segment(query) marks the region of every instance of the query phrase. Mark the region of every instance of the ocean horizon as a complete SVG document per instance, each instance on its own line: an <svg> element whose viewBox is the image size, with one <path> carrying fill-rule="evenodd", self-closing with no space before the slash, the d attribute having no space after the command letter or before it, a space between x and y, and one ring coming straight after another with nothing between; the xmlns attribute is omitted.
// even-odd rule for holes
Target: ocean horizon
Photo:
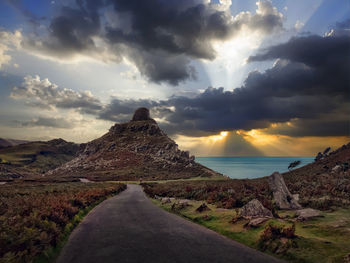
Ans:
<svg viewBox="0 0 350 263"><path fill-rule="evenodd" d="M264 156L262 157L196 157L196 161L201 164L213 170L223 174L231 178L236 179L250 179L262 177L271 175L273 172L277 171L281 173L288 171L288 167L290 163L297 160L301 160L301 164L296 168L301 167L314 161L314 157L280 157Z"/></svg>

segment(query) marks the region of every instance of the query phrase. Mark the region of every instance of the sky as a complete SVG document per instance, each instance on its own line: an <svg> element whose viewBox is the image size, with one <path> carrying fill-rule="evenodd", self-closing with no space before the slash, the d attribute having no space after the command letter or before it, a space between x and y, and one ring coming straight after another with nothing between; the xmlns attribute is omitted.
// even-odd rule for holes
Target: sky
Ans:
<svg viewBox="0 0 350 263"><path fill-rule="evenodd" d="M0 0L0 138L35 140L48 140L59 137L69 141L81 143L100 137L116 122L128 122L137 107L147 107L161 128L184 149L197 156L312 156L329 146L334 149L350 141L350 0L179 0Z"/></svg>

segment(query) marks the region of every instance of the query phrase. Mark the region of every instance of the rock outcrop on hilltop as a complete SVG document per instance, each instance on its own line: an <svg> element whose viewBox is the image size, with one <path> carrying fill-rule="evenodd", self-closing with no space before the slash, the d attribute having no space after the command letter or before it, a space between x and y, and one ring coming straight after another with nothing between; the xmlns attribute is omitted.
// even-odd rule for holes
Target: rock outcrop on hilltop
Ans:
<svg viewBox="0 0 350 263"><path fill-rule="evenodd" d="M134 114L132 120L133 121L142 121L153 120L150 118L150 114L149 109L142 107L138 109L137 109Z"/></svg>
<svg viewBox="0 0 350 263"><path fill-rule="evenodd" d="M219 174L193 161L195 156L190 156L189 152L179 150L177 144L171 139L160 129L155 120L150 118L148 109L144 108L139 108L135 113L131 121L126 123L116 124L110 128L109 132L101 137L86 144L85 148L79 152L76 158L56 169L48 172L46 176L56 176L87 177L93 180L139 180L140 178L147 179L167 179L186 178L199 176L208 177Z"/></svg>

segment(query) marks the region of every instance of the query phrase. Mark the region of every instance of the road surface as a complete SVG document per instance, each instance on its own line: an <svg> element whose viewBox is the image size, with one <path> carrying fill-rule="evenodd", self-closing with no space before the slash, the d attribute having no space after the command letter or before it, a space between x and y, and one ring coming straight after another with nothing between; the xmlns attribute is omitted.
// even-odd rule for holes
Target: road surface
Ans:
<svg viewBox="0 0 350 263"><path fill-rule="evenodd" d="M127 190L103 202L89 213L73 232L58 259L58 263L79 263L140 262L144 263L191 262L209 263L218 262L247 262L251 263L260 262L282 262L274 258L240 244L203 227L161 209L154 205L145 195L141 187L137 185L128 185Z"/></svg>

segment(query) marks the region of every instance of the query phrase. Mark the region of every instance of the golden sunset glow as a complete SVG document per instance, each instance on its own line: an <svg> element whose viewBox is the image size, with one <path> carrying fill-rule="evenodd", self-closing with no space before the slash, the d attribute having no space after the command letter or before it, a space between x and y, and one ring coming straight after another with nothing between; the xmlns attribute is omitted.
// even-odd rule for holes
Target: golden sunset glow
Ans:
<svg viewBox="0 0 350 263"><path fill-rule="evenodd" d="M345 136L343 137L315 137L317 136L294 137L283 135L268 134L266 129L253 129L249 131L238 130L240 131L235 132L244 138L244 139L267 156L314 156L318 152L328 147L335 149L348 142L349 138Z"/></svg>
<svg viewBox="0 0 350 263"><path fill-rule="evenodd" d="M261 130L253 129L247 132L245 131L237 131L238 134L242 135L244 139L256 146L264 146L276 143L278 140L280 136L278 135L276 135L264 134Z"/></svg>
<svg viewBox="0 0 350 263"><path fill-rule="evenodd" d="M175 138L181 148L185 149L198 156L233 156L240 155L236 153L238 145L249 145L251 149L240 154L246 156L256 156L258 151L259 155L268 156L313 156L324 149L330 147L335 150L335 149L348 142L349 138L345 136L343 137L294 137L283 135L268 134L266 129L253 129L249 131L239 130L230 132L228 131L223 131L217 135L197 137L193 137L180 135ZM255 152L251 150L255 148Z"/></svg>
<svg viewBox="0 0 350 263"><path fill-rule="evenodd" d="M208 138L207 136L208 140L215 142L221 140L223 140L228 134L228 132L227 131L223 131L218 135L208 136Z"/></svg>
<svg viewBox="0 0 350 263"><path fill-rule="evenodd" d="M226 137L228 134L228 132L226 131L222 131L220 134L221 136Z"/></svg>

